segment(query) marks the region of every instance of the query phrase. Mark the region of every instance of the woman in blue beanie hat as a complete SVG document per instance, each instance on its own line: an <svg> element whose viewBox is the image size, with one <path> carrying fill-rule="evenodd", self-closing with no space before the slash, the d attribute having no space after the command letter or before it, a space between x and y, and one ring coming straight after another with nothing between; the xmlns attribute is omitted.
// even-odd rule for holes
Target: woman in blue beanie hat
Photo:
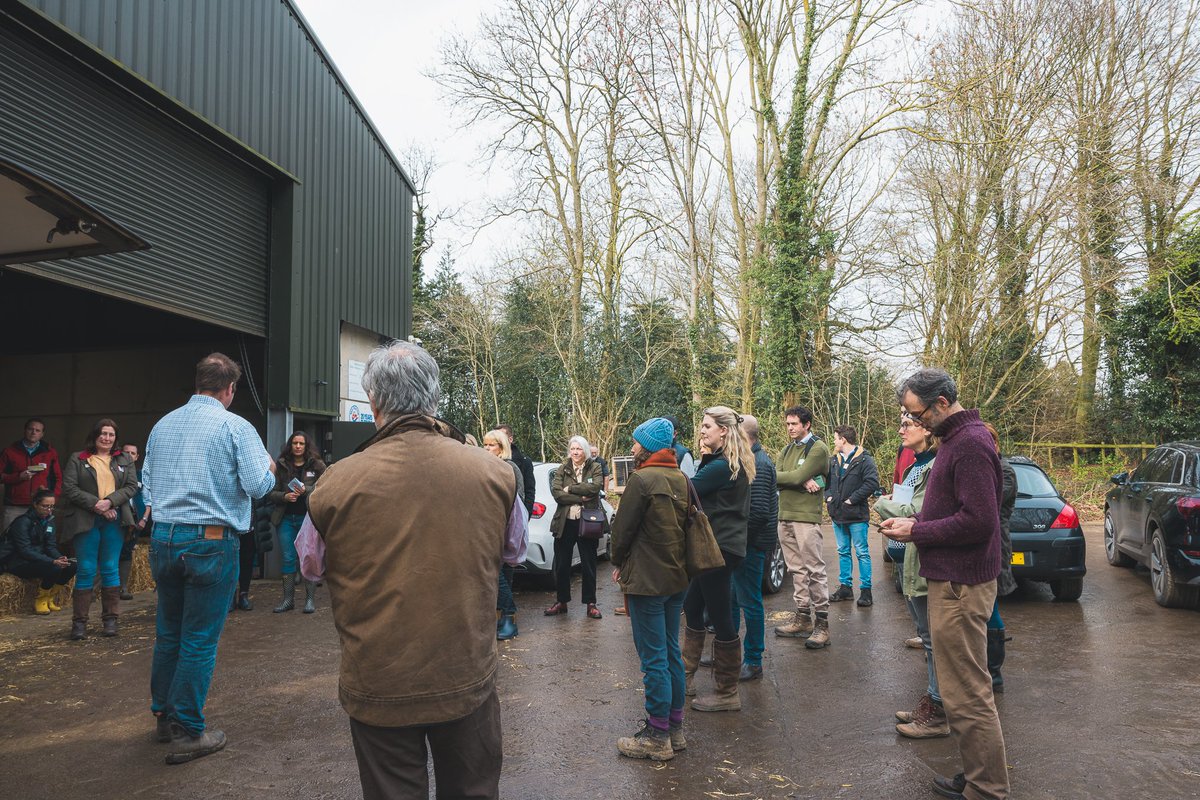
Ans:
<svg viewBox="0 0 1200 800"><path fill-rule="evenodd" d="M674 427L664 418L654 418L637 427L633 434L634 472L629 477L611 531L613 576L627 596L626 601L644 676L646 722L633 736L617 739L618 752L630 757L666 761L687 746L682 729L685 694L685 677L679 638L680 617L688 578L685 565L684 527L688 508L687 480L678 468L672 444Z"/></svg>

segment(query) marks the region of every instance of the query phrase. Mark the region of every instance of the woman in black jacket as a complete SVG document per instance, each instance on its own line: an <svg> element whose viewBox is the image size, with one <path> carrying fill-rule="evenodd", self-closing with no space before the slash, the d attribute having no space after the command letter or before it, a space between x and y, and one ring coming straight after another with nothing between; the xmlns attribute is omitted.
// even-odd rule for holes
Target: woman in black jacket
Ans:
<svg viewBox="0 0 1200 800"><path fill-rule="evenodd" d="M692 481L724 558L725 566L693 577L684 601L686 623L683 656L689 694L696 694L692 683L704 646L706 631L704 617L706 612L715 632L713 674L716 689L713 695L697 697L691 707L701 711L741 710L738 686L742 660L741 641L733 625L731 605L731 574L745 557L751 485L756 473L755 458L748 438L742 427L743 418L729 407L719 406L706 409L700 428L700 443L708 452L703 457Z"/></svg>
<svg viewBox="0 0 1200 800"><path fill-rule="evenodd" d="M7 572L25 579L40 579L39 591L35 601L35 613L42 616L61 609L55 601L56 587L65 586L76 574L76 566L57 549L54 522L55 495L50 489L42 488L34 493L30 510L12 522L0 546L0 572Z"/></svg>
<svg viewBox="0 0 1200 800"><path fill-rule="evenodd" d="M277 461L275 489L269 494L269 499L276 504L272 519L278 530L282 567L282 602L272 610L277 614L294 609L295 574L299 571L295 540L308 510L308 497L327 467L304 431L296 431L289 438ZM315 612L315 582L304 580L306 597L303 613L310 614Z"/></svg>
<svg viewBox="0 0 1200 800"><path fill-rule="evenodd" d="M830 597L831 601L853 600L851 545L859 565L860 595L857 604L864 607L872 605L872 566L868 545L869 513L868 500L879 488L878 468L871 455L857 446L856 431L847 425L834 428L835 456L831 461L830 477L826 500L836 539L839 558L839 587Z"/></svg>

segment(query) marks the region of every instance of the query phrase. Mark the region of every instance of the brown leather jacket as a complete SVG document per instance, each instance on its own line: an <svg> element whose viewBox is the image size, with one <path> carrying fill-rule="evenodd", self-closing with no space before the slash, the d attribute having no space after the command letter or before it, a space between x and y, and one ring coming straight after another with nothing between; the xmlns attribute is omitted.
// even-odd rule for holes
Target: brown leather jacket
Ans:
<svg viewBox="0 0 1200 800"><path fill-rule="evenodd" d="M391 421L354 454L329 466L309 498L309 513L326 546L326 581L342 646L339 700L350 717L372 726L391 727L431 724L459 719L476 710L492 693L497 660L495 632L496 590L508 519L517 492L512 467L484 450L465 446L460 432L431 417L412 414Z"/></svg>

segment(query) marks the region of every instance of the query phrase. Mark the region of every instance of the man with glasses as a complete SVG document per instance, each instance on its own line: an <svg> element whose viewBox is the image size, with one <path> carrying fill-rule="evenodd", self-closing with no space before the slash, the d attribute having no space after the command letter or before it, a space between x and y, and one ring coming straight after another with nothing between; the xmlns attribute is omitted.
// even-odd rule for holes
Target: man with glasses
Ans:
<svg viewBox="0 0 1200 800"><path fill-rule="evenodd" d="M927 579L929 621L939 689L952 734L959 747L964 771L951 778L935 777L932 789L941 796L974 800L1005 800L1010 792L1003 735L994 700L991 677L987 665L987 624L992 612L1001 564L1000 504L1002 493L1001 469L996 449L976 410L966 410L960 405L954 380L942 369L922 369L902 381L896 395L909 415L941 439L938 455L931 469L921 510L915 519L898 517L884 521L880 529L892 540L915 543L921 562L920 575Z"/></svg>
<svg viewBox="0 0 1200 800"><path fill-rule="evenodd" d="M227 741L224 732L206 727L203 712L215 664L216 652L238 571L239 534L251 528L251 500L264 497L275 485L275 464L251 423L229 411L241 373L241 367L220 352L201 359L195 371L195 393L186 404L160 419L150 434L142 475L144 500L153 517L150 559L158 594L156 633L151 679L152 711L157 718L157 740L171 745L165 762L177 765L221 750Z"/></svg>
<svg viewBox="0 0 1200 800"><path fill-rule="evenodd" d="M35 601L35 614L43 615L61 609L55 601L56 592L75 576L77 566L57 550L54 523L55 496L49 489L43 488L36 491L30 508L10 525L5 536L0 541L0 572L8 572L21 578L40 579L39 591Z"/></svg>
<svg viewBox="0 0 1200 800"><path fill-rule="evenodd" d="M24 437L5 448L0 456L0 480L5 488L3 516L0 525L0 534L15 520L27 511L36 492L41 489L49 489L56 498L62 491L62 475L57 453L43 438L46 423L38 418L31 418L24 424Z"/></svg>

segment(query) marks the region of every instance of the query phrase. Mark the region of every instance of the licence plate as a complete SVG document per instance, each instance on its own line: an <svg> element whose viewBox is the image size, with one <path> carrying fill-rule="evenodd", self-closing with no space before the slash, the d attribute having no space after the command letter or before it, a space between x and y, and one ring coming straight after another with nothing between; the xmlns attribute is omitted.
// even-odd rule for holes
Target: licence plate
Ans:
<svg viewBox="0 0 1200 800"><path fill-rule="evenodd" d="M1012 565L1025 565L1025 553L1021 552L1013 552L1011 561Z"/></svg>

